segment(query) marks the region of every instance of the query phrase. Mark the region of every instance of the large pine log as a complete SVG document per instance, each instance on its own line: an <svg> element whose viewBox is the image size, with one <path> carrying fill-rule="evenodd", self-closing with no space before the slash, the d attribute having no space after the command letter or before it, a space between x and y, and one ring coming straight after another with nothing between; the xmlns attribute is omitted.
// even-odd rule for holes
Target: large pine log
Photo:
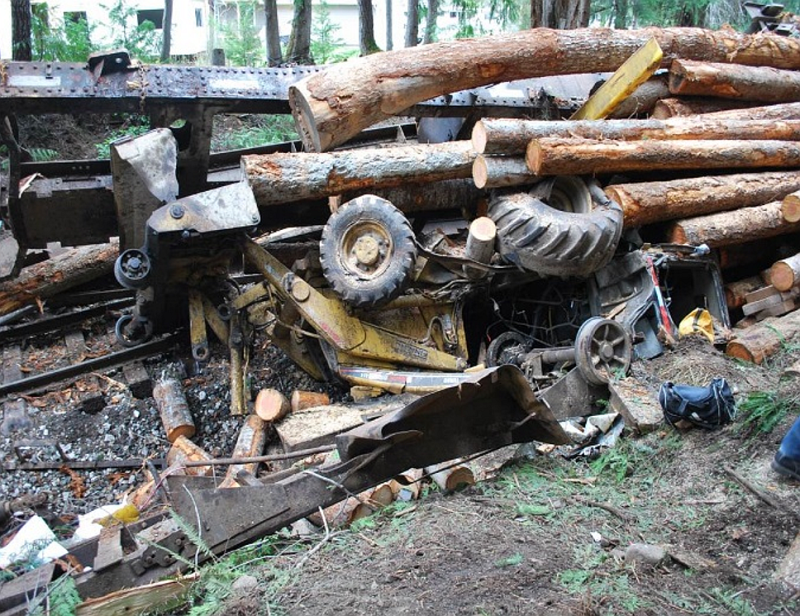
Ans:
<svg viewBox="0 0 800 616"><path fill-rule="evenodd" d="M591 174L600 173L657 170L760 168L768 167L783 168L800 166L800 144L795 142L750 140L699 140L605 141L582 139L543 138L531 141L526 152L526 162L530 170L537 175Z"/></svg>
<svg viewBox="0 0 800 616"><path fill-rule="evenodd" d="M537 180L537 176L530 172L523 157L498 157L478 155L473 163L472 174L474 185L480 189L486 189L516 186L533 183Z"/></svg>
<svg viewBox="0 0 800 616"><path fill-rule="evenodd" d="M781 104L731 109L709 113L704 113L706 118L723 119L754 120L796 120L800 119L800 103L785 103Z"/></svg>
<svg viewBox="0 0 800 616"><path fill-rule="evenodd" d="M738 334L736 338L730 341L726 347L726 354L733 357L758 364L762 363L766 358L780 350L784 343L789 341L800 332L800 309L782 317L765 319L761 324L750 327Z"/></svg>
<svg viewBox="0 0 800 616"><path fill-rule="evenodd" d="M743 243L793 232L800 231L800 223L786 223L781 214L781 203L777 201L765 205L743 208L736 210L676 221L667 232L668 241L681 244L699 245L704 243L712 247Z"/></svg>
<svg viewBox="0 0 800 616"><path fill-rule="evenodd" d="M472 147L479 154L500 154L511 156L524 153L530 140L544 138L583 138L601 140L630 140L653 139L680 140L754 140L800 140L800 121L750 120L723 120L697 115L663 120L615 120L545 121L514 119L485 119L477 122L472 132Z"/></svg>
<svg viewBox="0 0 800 616"><path fill-rule="evenodd" d="M734 113L748 109L758 103L703 97L701 98L671 98L663 99L655 103L651 116L652 118L664 120L675 117L680 117L701 114L707 115L723 113Z"/></svg>
<svg viewBox="0 0 800 616"><path fill-rule="evenodd" d="M117 239L107 244L86 246L69 250L55 257L23 269L18 277L0 284L0 314L7 314L23 306L52 297L64 291L112 272L115 261L120 251Z"/></svg>
<svg viewBox="0 0 800 616"><path fill-rule="evenodd" d="M795 190L800 190L800 170L686 178L674 180L610 185L605 188L606 194L623 208L625 226L634 227L664 221L736 209L743 207L760 205L780 199Z"/></svg>
<svg viewBox="0 0 800 616"><path fill-rule="evenodd" d="M442 180L470 178L472 165L475 155L468 140L447 143L349 150L340 152L316 154L311 153L252 155L242 157L242 166L259 206L265 206L328 197L350 191L397 187L406 184L424 184Z"/></svg>
<svg viewBox="0 0 800 616"><path fill-rule="evenodd" d="M770 269L770 279L773 285L778 291L785 292L800 284L800 252L788 258L777 261Z"/></svg>
<svg viewBox="0 0 800 616"><path fill-rule="evenodd" d="M368 192L386 200L405 213L440 211L445 210L458 210L464 208L475 210L476 204L484 198L484 193L478 189L472 179L453 179L417 185L408 183L394 188L370 188ZM365 193L367 191L361 190L342 194L342 203Z"/></svg>
<svg viewBox="0 0 800 616"><path fill-rule="evenodd" d="M800 41L772 35L742 35L731 30L712 31L695 28L651 28L636 30L591 29L557 30L538 28L511 34L438 43L370 55L339 64L304 79L289 88L289 102L306 150L321 152L344 143L368 126L402 112L417 103L446 93L507 81L551 75L613 71L654 36L663 51L665 65L675 58L769 66L791 69L800 66Z"/></svg>
<svg viewBox="0 0 800 616"><path fill-rule="evenodd" d="M676 59L671 65L669 75L669 89L672 94L681 95L712 96L722 98L775 103L792 102L800 100L800 72L776 69L768 66L746 66L735 64L726 64Z"/></svg>

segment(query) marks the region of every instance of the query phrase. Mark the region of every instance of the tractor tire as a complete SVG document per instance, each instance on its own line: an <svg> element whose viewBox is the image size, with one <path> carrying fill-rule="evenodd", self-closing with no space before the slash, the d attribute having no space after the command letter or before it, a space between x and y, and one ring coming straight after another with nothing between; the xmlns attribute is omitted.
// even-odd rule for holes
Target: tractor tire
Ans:
<svg viewBox="0 0 800 616"><path fill-rule="evenodd" d="M570 208L563 195L573 195L572 200L585 201L585 196L578 197L582 192L588 193L588 189L583 184L583 191L577 191L572 177L568 191L559 191L559 198L552 201L562 209L558 209L527 193L506 194L495 198L489 205L489 215L496 224L499 253L508 261L524 270L546 275L587 277L608 263L614 255L622 232L623 214L619 205L609 200L599 204L595 202L591 211L586 212L583 202Z"/></svg>
<svg viewBox="0 0 800 616"><path fill-rule="evenodd" d="M357 308L373 308L387 303L402 293L412 274L417 254L413 230L402 212L386 200L373 195L362 195L342 205L329 219L323 230L320 245L320 259L324 276L336 294L346 303Z"/></svg>

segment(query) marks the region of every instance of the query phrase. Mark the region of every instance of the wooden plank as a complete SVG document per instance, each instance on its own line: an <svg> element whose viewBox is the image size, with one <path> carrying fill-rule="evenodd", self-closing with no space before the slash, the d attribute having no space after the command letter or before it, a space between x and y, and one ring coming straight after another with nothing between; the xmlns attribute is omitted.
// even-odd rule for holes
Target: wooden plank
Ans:
<svg viewBox="0 0 800 616"><path fill-rule="evenodd" d="M348 406L326 405L291 414L284 419L282 423L276 426L278 434L287 452L333 443L333 436L363 423L361 411Z"/></svg>
<svg viewBox="0 0 800 616"><path fill-rule="evenodd" d="M750 302L742 306L742 310L745 315L749 316L776 305L781 304L783 301L779 293L775 293L775 294L756 301Z"/></svg>
<svg viewBox="0 0 800 616"><path fill-rule="evenodd" d="M11 383L23 379L23 374L21 369L22 357L22 353L19 345L12 345L3 349L3 358L2 375L4 384Z"/></svg>
<svg viewBox="0 0 800 616"><path fill-rule="evenodd" d="M123 376L124 380L132 394L135 398L140 399L151 397L153 390L153 384L147 371L141 361L136 361L123 365Z"/></svg>
<svg viewBox="0 0 800 616"><path fill-rule="evenodd" d="M624 62L604 84L571 116L570 120L590 119L594 120L604 118L641 85L648 80L659 66L663 56L663 52L656 39L651 38Z"/></svg>
<svg viewBox="0 0 800 616"><path fill-rule="evenodd" d="M621 380L613 380L609 383L610 401L611 409L623 415L627 425L640 433L650 432L664 424L663 411L655 395L644 383L631 375Z"/></svg>
<svg viewBox="0 0 800 616"><path fill-rule="evenodd" d="M197 576L187 576L176 580L166 580L134 588L121 590L99 598L89 599L76 607L76 616L112 616L123 614L130 616L152 612L156 607L163 606L179 601L188 591Z"/></svg>
<svg viewBox="0 0 800 616"><path fill-rule="evenodd" d="M748 293L745 296L745 303L755 302L775 295L779 292L771 285L769 285L764 287Z"/></svg>
<svg viewBox="0 0 800 616"><path fill-rule="evenodd" d="M796 299L788 299L767 308L755 314L757 321L760 321L769 317L777 317L788 313L794 310L796 306Z"/></svg>

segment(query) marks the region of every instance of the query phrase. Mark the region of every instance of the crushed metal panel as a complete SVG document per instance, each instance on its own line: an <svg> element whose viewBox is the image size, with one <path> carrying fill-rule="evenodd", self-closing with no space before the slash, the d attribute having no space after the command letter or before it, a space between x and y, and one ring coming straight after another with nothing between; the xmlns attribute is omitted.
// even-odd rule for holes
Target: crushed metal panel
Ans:
<svg viewBox="0 0 800 616"><path fill-rule="evenodd" d="M176 174L177 164L177 142L169 129L163 128L150 131L138 137L123 139L112 144L110 148L114 199L117 217L121 251L142 246L145 239L145 224L153 212L166 203L170 203L177 198L179 190Z"/></svg>

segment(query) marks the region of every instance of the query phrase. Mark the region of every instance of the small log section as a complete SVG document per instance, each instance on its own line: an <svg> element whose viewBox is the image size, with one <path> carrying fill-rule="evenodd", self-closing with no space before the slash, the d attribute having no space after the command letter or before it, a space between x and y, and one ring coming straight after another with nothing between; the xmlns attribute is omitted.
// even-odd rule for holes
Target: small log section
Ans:
<svg viewBox="0 0 800 616"><path fill-rule="evenodd" d="M254 407L254 411L263 421L270 422L280 421L290 412L291 408L290 404L286 397L280 392L274 389L263 389L257 395Z"/></svg>
<svg viewBox="0 0 800 616"><path fill-rule="evenodd" d="M698 115L660 120L606 120L546 121L515 119L486 119L478 121L472 131L472 147L479 154L492 154L515 155L524 153L530 140L546 138L580 138L600 140L640 140L644 139L687 140L786 140L795 141L800 139L800 120L757 120L719 119Z"/></svg>
<svg viewBox="0 0 800 616"><path fill-rule="evenodd" d="M634 171L662 170L760 168L768 167L783 168L800 166L800 144L781 141L742 140L606 141L579 139L544 138L531 141L527 149L526 160L529 170L538 175L550 175L587 174Z"/></svg>
<svg viewBox="0 0 800 616"><path fill-rule="evenodd" d="M470 178L475 155L468 140L444 143L398 146L376 150L371 148L319 154L309 153L283 153L243 156L240 164L260 207L335 196L350 191L365 191L375 188L391 188L409 184L423 184L445 180Z"/></svg>
<svg viewBox="0 0 800 616"><path fill-rule="evenodd" d="M782 215L785 221L792 223L795 222L800 221L800 188L798 190L784 197L782 203Z"/></svg>
<svg viewBox="0 0 800 616"><path fill-rule="evenodd" d="M765 205L743 208L729 212L725 212L676 221L667 232L668 242L696 245L706 243L712 248L734 244L739 244L789 233L800 231L800 223L788 223L782 219L780 202L773 202Z"/></svg>
<svg viewBox="0 0 800 616"><path fill-rule="evenodd" d="M290 404L291 412L295 413L301 411L312 408L329 405L330 401L328 394L321 392L316 392L299 390L295 390L292 395Z"/></svg>
<svg viewBox="0 0 800 616"><path fill-rule="evenodd" d="M478 155L473 163L472 176L475 186L480 189L489 189L523 185L533 183L539 178L528 169L524 157L497 157Z"/></svg>
<svg viewBox="0 0 800 616"><path fill-rule="evenodd" d="M768 357L776 353L784 343L789 341L800 332L800 311L796 310L782 317L765 319L761 324L751 326L737 334L736 338L727 343L726 354L735 358L760 364Z"/></svg>
<svg viewBox="0 0 800 616"><path fill-rule="evenodd" d="M746 302L747 295L765 286L763 281L760 276L752 276L744 279L726 284L724 287L726 302L729 309L741 308Z"/></svg>
<svg viewBox="0 0 800 616"><path fill-rule="evenodd" d="M169 377L159 380L153 389L153 396L163 424L168 441L173 444L181 435L188 439L195 435L196 429L181 384L177 379Z"/></svg>
<svg viewBox="0 0 800 616"><path fill-rule="evenodd" d="M563 30L537 28L500 36L444 42L368 55L327 69L304 79L289 88L289 102L305 148L310 151L322 152L346 142L365 128L407 109L417 103L449 92L480 87L498 82L561 74L614 71L653 36L663 51L664 65L674 58L733 63L791 69L800 66L800 42L788 37L745 35L728 30L713 31L696 28L647 28L639 30L618 30L598 28ZM535 62L520 61L523 58L536 58Z"/></svg>
<svg viewBox="0 0 800 616"><path fill-rule="evenodd" d="M443 492L451 492L475 484L474 472L464 463L462 459L457 459L432 466L425 467L425 471Z"/></svg>
<svg viewBox="0 0 800 616"><path fill-rule="evenodd" d="M115 240L107 244L85 246L69 250L53 258L23 269L18 277L0 284L0 315L4 315L24 306L52 297L64 291L112 272L115 261L119 253L119 242Z"/></svg>
<svg viewBox="0 0 800 616"><path fill-rule="evenodd" d="M623 208L625 226L634 227L659 222L765 204L782 198L793 191L800 190L800 171L770 172L700 177L674 180L610 185L605 188L606 194Z"/></svg>
<svg viewBox="0 0 800 616"><path fill-rule="evenodd" d="M665 98L655 103L652 113L651 118L663 120L685 116L690 116L700 114L709 115L727 112L736 113L758 104L754 102L739 101L702 97L704 98Z"/></svg>
<svg viewBox="0 0 800 616"><path fill-rule="evenodd" d="M777 69L767 66L757 67L732 64L708 63L677 59L671 63L669 75L669 88L671 93L677 95L695 95L773 103L794 102L800 100L800 75L795 71Z"/></svg>
<svg viewBox="0 0 800 616"><path fill-rule="evenodd" d="M240 458L249 458L259 456L263 453L267 437L267 424L259 416L252 414L247 417L241 429L232 453L231 457L235 459ZM255 476L259 463L253 462L242 464L234 464L229 467L225 477L220 485L221 488L239 487L241 485L237 478L240 470Z"/></svg>
<svg viewBox="0 0 800 616"><path fill-rule="evenodd" d="M168 451L166 456L166 460L168 467L183 467L183 474L195 476L210 476L213 472L213 466L202 466L186 465L187 462L199 462L208 461L212 459L211 455L198 445L183 435L177 437Z"/></svg>
<svg viewBox="0 0 800 616"><path fill-rule="evenodd" d="M770 269L770 279L773 285L778 291L785 292L800 284L800 252L791 257L777 261Z"/></svg>

